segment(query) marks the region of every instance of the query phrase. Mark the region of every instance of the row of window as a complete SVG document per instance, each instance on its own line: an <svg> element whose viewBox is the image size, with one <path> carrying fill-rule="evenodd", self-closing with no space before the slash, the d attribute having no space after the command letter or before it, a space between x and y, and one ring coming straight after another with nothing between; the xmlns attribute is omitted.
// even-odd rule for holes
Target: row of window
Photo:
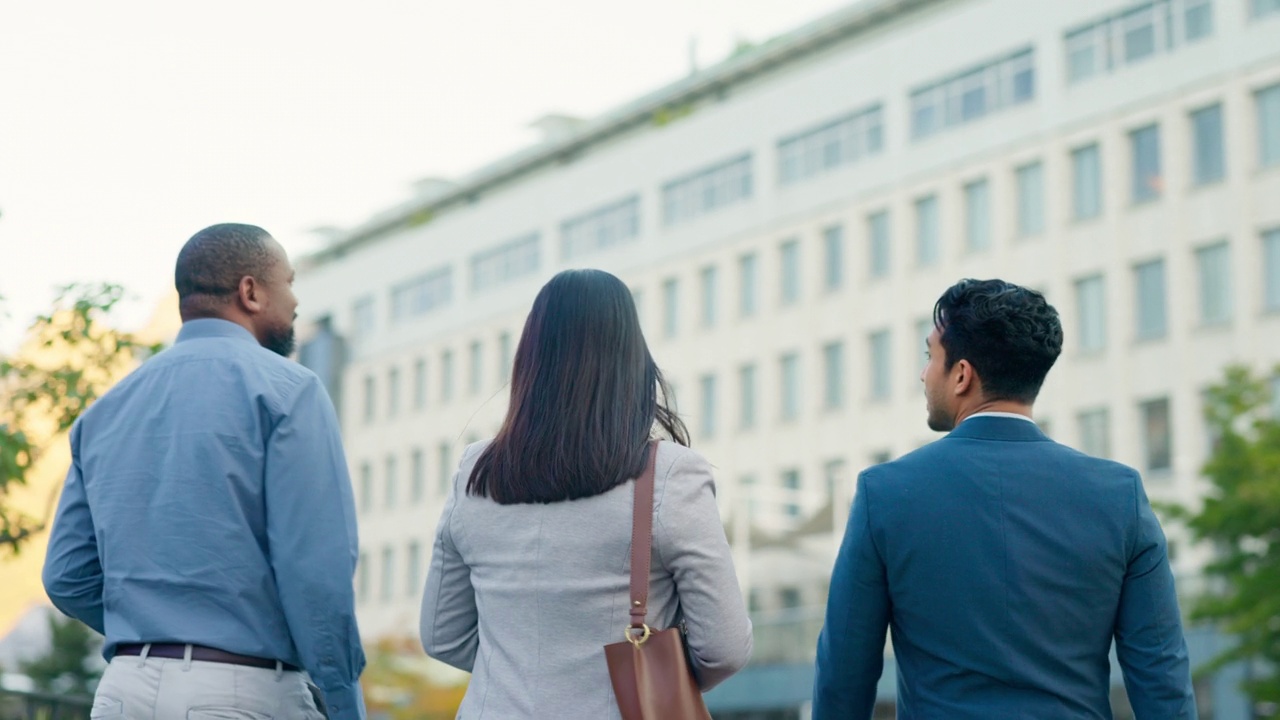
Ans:
<svg viewBox="0 0 1280 720"><path fill-rule="evenodd" d="M404 560L405 564L404 573L405 584L402 591L410 598L417 598L422 591L425 583L423 546L417 541L409 541L405 549ZM397 599L396 579L400 572L397 566L396 547L386 546L381 549L380 560L379 586L377 600L383 604L390 603ZM356 599L358 604L366 604L373 600L372 591L372 572L368 551L362 550L359 554L356 577Z"/></svg>
<svg viewBox="0 0 1280 720"><path fill-rule="evenodd" d="M428 406L429 364L427 358L419 357L412 362L410 391L407 396L403 386L400 366L394 365L387 370L385 383L385 413L387 418L396 418L401 412L404 401L408 400L413 411L422 411ZM477 339L469 344L467 354L467 391L472 396L479 395L485 388L484 342ZM439 353L436 371L438 384L438 402L447 403L455 399L455 355L453 349L446 349ZM496 384L500 386L509 382L515 347L511 332L502 331L496 337L498 367L494 376ZM363 399L361 415L363 422L367 424L375 420L378 413L378 378L373 374L365 374L363 381Z"/></svg>
<svg viewBox="0 0 1280 720"><path fill-rule="evenodd" d="M1151 0L1129 6L1122 10L1065 33L1066 56L1068 81L1074 83L1115 71L1121 67L1143 61L1158 54L1169 52L1182 43L1191 43L1209 36L1214 32L1214 0Z"/></svg>
<svg viewBox="0 0 1280 720"><path fill-rule="evenodd" d="M1197 279L1198 321L1203 327L1230 323L1234 315L1231 276L1231 246L1226 240L1198 247L1194 252ZM1134 337L1138 340L1158 340L1167 336L1169 323L1166 259L1160 256L1137 264L1132 268L1134 301ZM1081 352L1090 353L1103 351L1107 346L1109 305L1104 275L1098 274L1077 279L1074 284L1076 297L1078 345ZM1273 312L1280 311L1280 228L1262 232L1262 306L1264 311Z"/></svg>
<svg viewBox="0 0 1280 720"><path fill-rule="evenodd" d="M360 512L367 512L379 506L390 509L419 504L425 501L428 492L427 463L426 452L421 448L415 448L410 451L408 487L402 489L400 483L400 456L393 453L386 456L383 462L383 481L381 494L376 494L373 463L366 461L361 463L357 483L357 504ZM437 452L435 497L444 497L448 495L455 467L452 458L453 442L439 442ZM400 493L407 491L406 496Z"/></svg>

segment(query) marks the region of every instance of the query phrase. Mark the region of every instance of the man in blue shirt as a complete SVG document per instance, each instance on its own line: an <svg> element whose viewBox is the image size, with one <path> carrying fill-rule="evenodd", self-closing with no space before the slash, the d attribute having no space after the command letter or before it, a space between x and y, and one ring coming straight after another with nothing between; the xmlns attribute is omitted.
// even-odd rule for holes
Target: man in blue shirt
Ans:
<svg viewBox="0 0 1280 720"><path fill-rule="evenodd" d="M365 663L354 612L353 576L357 557L357 533L352 492L335 412L317 376L285 357L292 352L296 300L292 291L293 270L282 247L260 227L221 223L196 233L179 253L175 277L184 324L173 347L150 359L95 403L71 430L72 460L52 532L42 578L55 606L105 635L104 656L110 661L95 697L94 717L161 718L240 716L319 718L354 720L366 716L358 679Z"/></svg>
<svg viewBox="0 0 1280 720"><path fill-rule="evenodd" d="M818 641L813 720L870 720L883 663L886 629L890 627L898 673L897 716L900 720L1030 718L1037 720L1111 720L1109 650L1114 643L1136 720L1195 720L1196 714L1185 641L1164 537L1135 470L1114 462L1090 457L1048 439L1031 419L1034 400L1061 350L1063 334L1057 312L1041 294L1000 280L964 280L949 289L934 307L934 329L927 340L929 362L922 374L930 429L951 434L893 462L866 469L859 478L852 511L832 577L825 625Z"/></svg>

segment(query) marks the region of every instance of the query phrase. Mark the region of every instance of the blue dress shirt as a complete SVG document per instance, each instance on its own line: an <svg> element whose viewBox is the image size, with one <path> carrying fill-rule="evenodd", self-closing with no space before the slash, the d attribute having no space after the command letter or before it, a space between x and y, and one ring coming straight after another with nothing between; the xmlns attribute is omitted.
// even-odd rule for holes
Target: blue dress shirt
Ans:
<svg viewBox="0 0 1280 720"><path fill-rule="evenodd" d="M305 668L323 692L332 718L348 720L366 716L358 679L365 662L354 613L353 576L358 552L354 502L335 412L322 384L310 370L262 348L246 329L226 320L204 319L185 323L174 346L149 360L91 406L71 430L72 459L50 540L42 578L53 604L106 636L104 654L109 660L120 643L173 642L199 644L246 655L279 660Z"/></svg>

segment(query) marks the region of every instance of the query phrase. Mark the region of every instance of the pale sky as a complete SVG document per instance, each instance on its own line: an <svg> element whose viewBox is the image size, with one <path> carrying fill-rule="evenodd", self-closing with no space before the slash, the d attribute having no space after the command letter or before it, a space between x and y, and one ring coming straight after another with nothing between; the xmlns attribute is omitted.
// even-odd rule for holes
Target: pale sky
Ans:
<svg viewBox="0 0 1280 720"><path fill-rule="evenodd" d="M689 70L691 37L703 68L726 57L739 38L759 42L848 4L851 0L649 0L625 3L594 0L471 0L464 2L369 0L358 3L234 0L211 3L127 0L44 3L6 0L0 30L0 293L0 351L11 350L32 316L48 308L56 286L79 281L121 282L138 298L118 319L123 325L139 325L171 287L173 260L185 239L209 223L231 221L262 225L295 255L315 245L312 227L349 226L408 196L410 182L428 176L457 177L536 139L527 124L551 111L591 117L683 76Z"/></svg>

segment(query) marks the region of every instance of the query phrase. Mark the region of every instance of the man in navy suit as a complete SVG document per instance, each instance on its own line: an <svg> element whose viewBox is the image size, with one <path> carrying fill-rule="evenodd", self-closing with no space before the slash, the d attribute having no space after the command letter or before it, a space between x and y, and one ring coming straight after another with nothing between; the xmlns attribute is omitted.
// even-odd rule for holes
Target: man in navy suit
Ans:
<svg viewBox="0 0 1280 720"><path fill-rule="evenodd" d="M927 341L929 362L922 374L931 429L951 434L895 461L870 468L860 474L852 512L833 573L825 625L818 643L813 720L871 719L883 658L886 628L891 628L898 675L897 717L902 720L1111 719L1109 647L1114 643L1137 720L1196 719L1186 646L1163 534L1146 496L1137 470L1085 455L1048 439L1031 419L1033 401L1061 350L1063 334L1056 310L1039 293L998 280L964 280L949 289L934 306L934 329Z"/></svg>

